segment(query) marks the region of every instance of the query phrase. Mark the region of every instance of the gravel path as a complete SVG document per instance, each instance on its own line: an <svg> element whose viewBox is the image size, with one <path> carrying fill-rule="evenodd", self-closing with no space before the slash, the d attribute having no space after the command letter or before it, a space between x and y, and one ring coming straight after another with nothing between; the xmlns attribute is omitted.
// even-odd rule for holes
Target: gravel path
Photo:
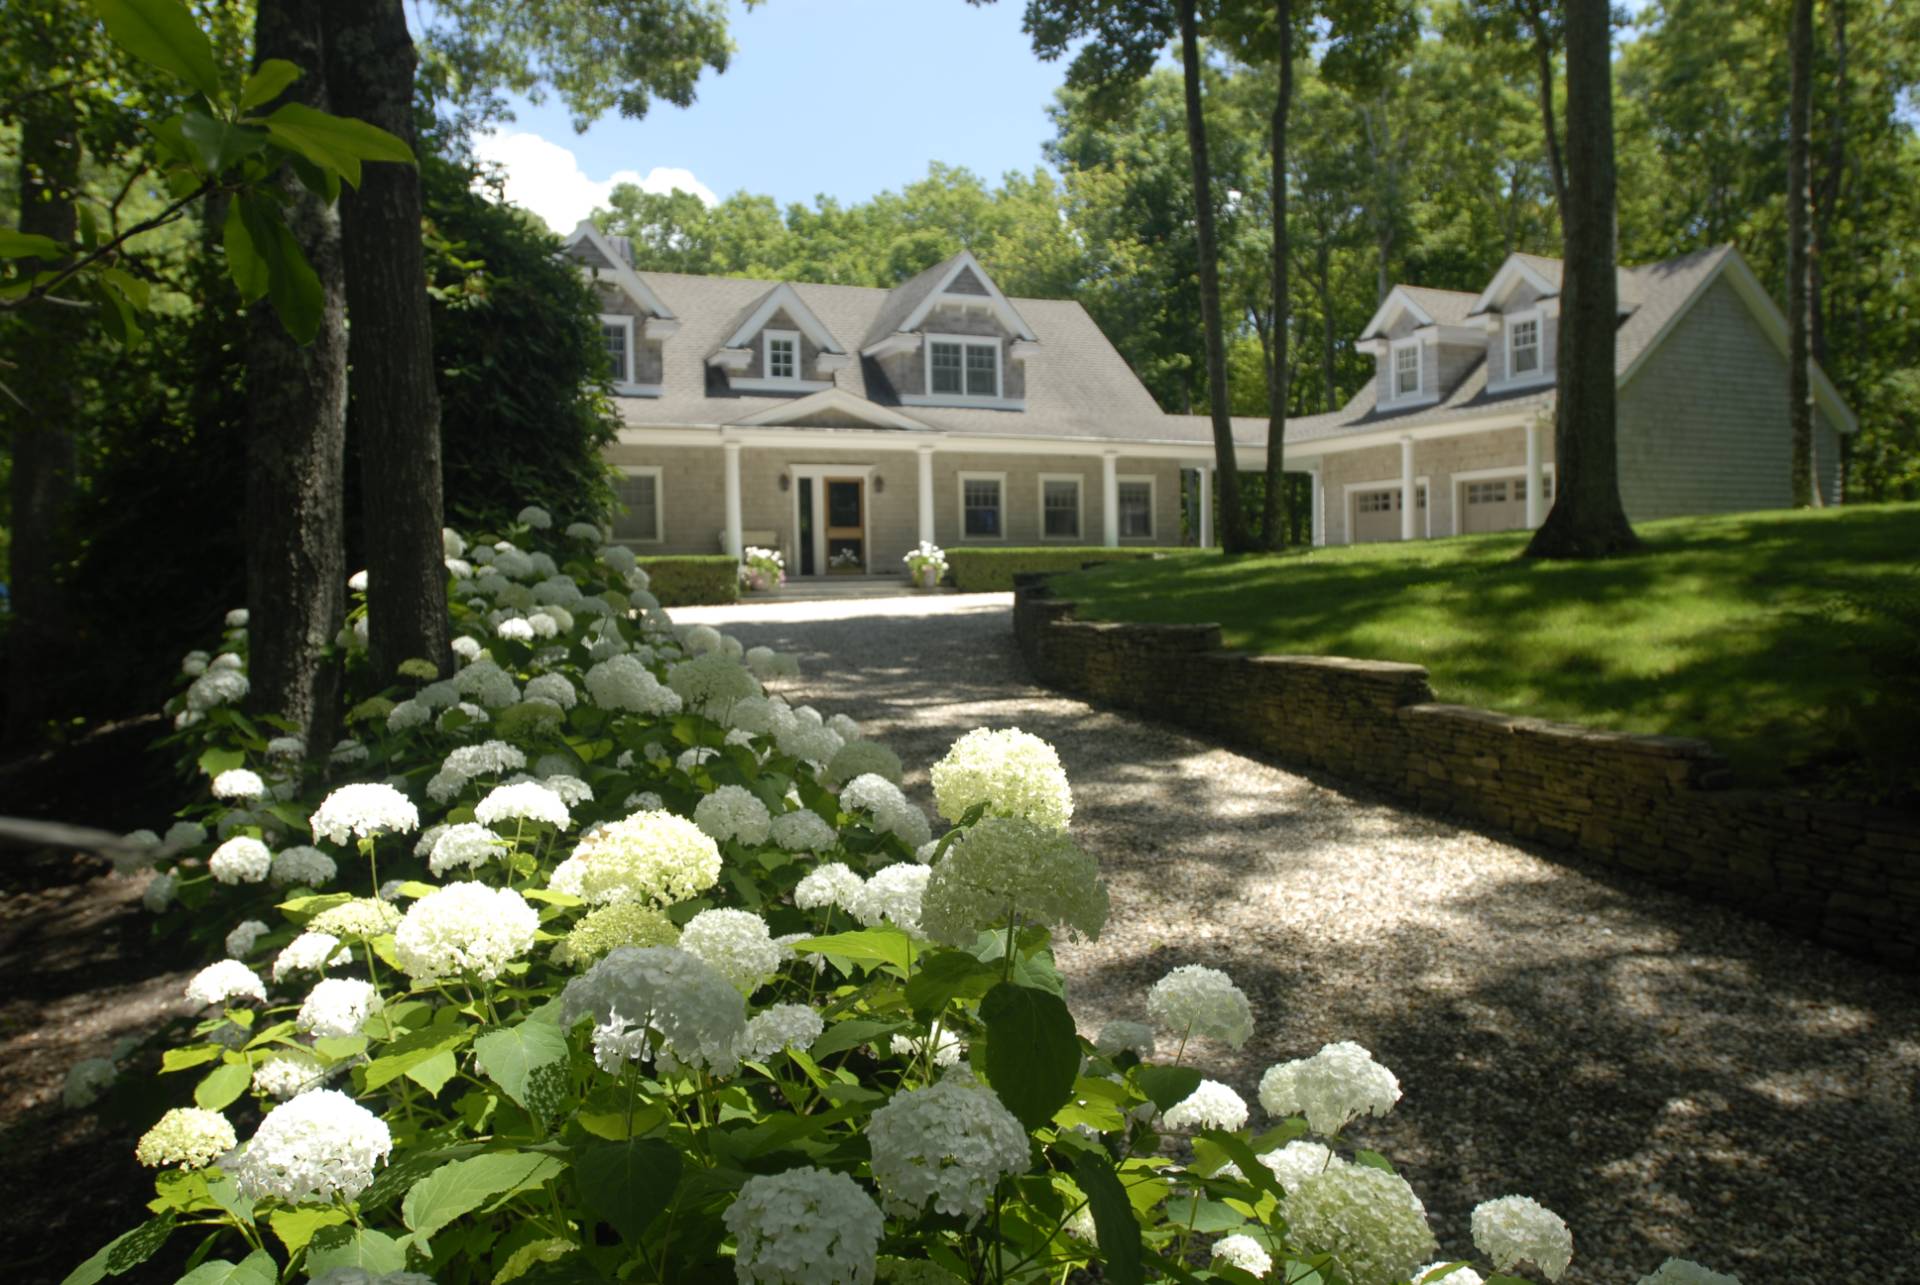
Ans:
<svg viewBox="0 0 1920 1285"><path fill-rule="evenodd" d="M1125 715L1097 709L1032 685L1012 644L1007 594L688 608L673 614L800 655L804 677L789 697L856 718L908 763L908 791L932 810L925 768L971 727L1018 725L1056 744L1076 791L1075 837L1101 860L1113 892L1114 918L1098 943L1063 946L1059 956L1083 1030L1118 1016L1144 1018L1144 988L1177 963L1224 967L1252 998L1259 1025L1245 1050L1203 1049L1203 1062L1251 1101L1263 1068L1338 1039L1357 1039L1399 1075L1406 1095L1393 1115L1353 1134L1391 1157L1424 1198L1445 1251L1470 1252L1467 1216L1478 1200L1513 1192L1532 1195L1567 1218L1575 1233L1572 1285L1635 1281L1672 1253L1738 1273L1745 1282L1920 1282L1920 1042L1920 990L1912 978L1824 950L1732 913L1489 838Z"/></svg>

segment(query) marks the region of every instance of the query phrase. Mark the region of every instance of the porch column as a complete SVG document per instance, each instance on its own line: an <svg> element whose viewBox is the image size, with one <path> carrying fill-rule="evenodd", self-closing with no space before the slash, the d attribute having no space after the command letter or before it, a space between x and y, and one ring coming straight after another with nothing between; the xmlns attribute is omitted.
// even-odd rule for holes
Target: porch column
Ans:
<svg viewBox="0 0 1920 1285"><path fill-rule="evenodd" d="M1525 463L1526 473L1525 520L1527 528L1534 529L1541 525L1543 518L1543 474L1541 456L1541 436L1542 426L1537 422L1531 422L1525 428Z"/></svg>
<svg viewBox="0 0 1920 1285"><path fill-rule="evenodd" d="M1198 543L1201 548L1213 548L1211 496L1213 471L1210 466L1204 464L1197 466L1198 480Z"/></svg>
<svg viewBox="0 0 1920 1285"><path fill-rule="evenodd" d="M1414 444L1411 436L1404 436L1400 439L1401 453L1401 483L1402 499L1401 522L1401 540L1410 541L1416 538L1417 493L1414 466Z"/></svg>
<svg viewBox="0 0 1920 1285"><path fill-rule="evenodd" d="M1117 476L1117 452L1109 450L1102 457L1103 514L1103 542L1106 547L1117 547L1119 543L1119 526Z"/></svg>
<svg viewBox="0 0 1920 1285"><path fill-rule="evenodd" d="M934 446L921 444L918 448L918 540L923 543L935 543L935 522L933 468Z"/></svg>
<svg viewBox="0 0 1920 1285"><path fill-rule="evenodd" d="M741 443L727 441L723 444L724 458L724 491L725 551L737 559L743 554L741 485Z"/></svg>
<svg viewBox="0 0 1920 1285"><path fill-rule="evenodd" d="M1310 513L1310 544L1316 548L1326 545L1324 485L1322 467L1317 461L1309 470L1311 482Z"/></svg>

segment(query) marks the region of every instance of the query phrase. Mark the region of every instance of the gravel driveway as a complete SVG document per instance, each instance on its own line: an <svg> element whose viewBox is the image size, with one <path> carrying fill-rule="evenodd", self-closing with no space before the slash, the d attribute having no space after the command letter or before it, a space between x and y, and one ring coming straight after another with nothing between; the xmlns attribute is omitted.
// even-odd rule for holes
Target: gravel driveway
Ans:
<svg viewBox="0 0 1920 1285"><path fill-rule="evenodd" d="M1225 968L1253 999L1258 1027L1245 1050L1203 1049L1202 1062L1251 1101L1262 1069L1340 1038L1360 1041L1400 1077L1406 1096L1392 1115L1352 1134L1391 1157L1425 1200L1445 1251L1470 1253L1467 1216L1477 1201L1511 1192L1533 1195L1569 1220L1577 1252L1565 1282L1634 1282L1672 1253L1760 1282L1920 1282L1920 989L1911 978L1811 945L1729 912L1431 819L1315 776L1293 773L1126 714L1100 710L1033 685L1012 643L1008 594L684 608L673 615L800 655L804 675L789 697L853 716L908 763L908 791L932 811L926 769L958 735L978 725L1022 727L1056 744L1075 789L1075 837L1101 860L1113 893L1114 918L1098 943L1063 946L1059 957L1084 1031L1116 1016L1144 1018L1144 988L1177 963Z"/></svg>

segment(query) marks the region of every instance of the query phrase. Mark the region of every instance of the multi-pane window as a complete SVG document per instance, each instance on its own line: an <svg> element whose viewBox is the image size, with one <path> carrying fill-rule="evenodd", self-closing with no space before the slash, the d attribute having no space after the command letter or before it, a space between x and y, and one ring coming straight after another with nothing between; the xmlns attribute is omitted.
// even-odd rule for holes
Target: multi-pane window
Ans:
<svg viewBox="0 0 1920 1285"><path fill-rule="evenodd" d="M1080 534L1080 507L1081 487L1078 479L1042 479L1042 507L1043 535L1050 538L1078 538Z"/></svg>
<svg viewBox="0 0 1920 1285"><path fill-rule="evenodd" d="M768 378L788 380L798 378L798 339L796 335L769 333L766 338L766 372Z"/></svg>
<svg viewBox="0 0 1920 1285"><path fill-rule="evenodd" d="M1393 349L1394 392L1396 397L1418 393L1420 386L1420 356L1417 342Z"/></svg>
<svg viewBox="0 0 1920 1285"><path fill-rule="evenodd" d="M1153 486L1150 480L1120 481L1117 486L1117 506L1119 533L1122 537L1151 537L1153 533Z"/></svg>
<svg viewBox="0 0 1920 1285"><path fill-rule="evenodd" d="M1511 367L1511 374L1517 376L1538 371L1540 367L1540 324L1537 318L1512 320L1509 324Z"/></svg>
<svg viewBox="0 0 1920 1285"><path fill-rule="evenodd" d="M641 542L656 542L662 539L660 495L660 476L658 470L623 473L616 482L616 493L625 511L614 520L614 537L618 540Z"/></svg>
<svg viewBox="0 0 1920 1285"><path fill-rule="evenodd" d="M600 326L601 340L607 355L613 379L617 385L631 382L629 355L631 328L628 320L617 318L603 318Z"/></svg>
<svg viewBox="0 0 1920 1285"><path fill-rule="evenodd" d="M962 345L957 343L935 342L930 344L930 381L931 391L937 394L959 394L962 390Z"/></svg>
<svg viewBox="0 0 1920 1285"><path fill-rule="evenodd" d="M1401 511L1401 492L1397 489L1360 492L1354 496L1355 510L1360 513L1383 513ZM1426 487L1422 485L1416 488L1416 509L1426 508Z"/></svg>
<svg viewBox="0 0 1920 1285"><path fill-rule="evenodd" d="M974 397L996 397L999 393L999 367L1000 347L998 341L988 340L976 343L962 340L933 340L928 343L929 389L934 394Z"/></svg>
<svg viewBox="0 0 1920 1285"><path fill-rule="evenodd" d="M1002 509L1002 482L996 477L967 477L962 482L963 535L970 538L1000 538L1003 534Z"/></svg>
<svg viewBox="0 0 1920 1285"><path fill-rule="evenodd" d="M1542 477L1542 501L1551 502L1554 492L1552 475L1548 474ZM1524 477L1513 482L1515 500L1525 501L1527 493L1527 483Z"/></svg>
<svg viewBox="0 0 1920 1285"><path fill-rule="evenodd" d="M1507 502L1509 485L1504 479L1484 482L1469 482L1466 486L1466 501L1468 505L1475 505Z"/></svg>
<svg viewBox="0 0 1920 1285"><path fill-rule="evenodd" d="M997 343L989 345L966 345L966 391L969 396L993 397L998 395L998 363L999 347Z"/></svg>

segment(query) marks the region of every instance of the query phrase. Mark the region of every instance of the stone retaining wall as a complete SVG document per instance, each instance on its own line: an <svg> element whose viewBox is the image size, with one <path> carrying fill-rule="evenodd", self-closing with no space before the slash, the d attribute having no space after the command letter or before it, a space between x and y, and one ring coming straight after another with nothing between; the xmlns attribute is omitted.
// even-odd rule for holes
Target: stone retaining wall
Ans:
<svg viewBox="0 0 1920 1285"><path fill-rule="evenodd" d="M1725 762L1705 740L1618 733L1434 702L1427 671L1421 666L1324 657L1258 656L1223 650L1218 626L1094 623L1074 619L1074 603L1049 597L1043 578L1022 576L1016 592L1013 629L1034 676L1053 687L1202 731L1285 762L1309 766L1398 795L1427 810L1456 816L1727 903L1840 948L1910 968L1920 966L1920 821L1906 814L1735 787Z"/></svg>

